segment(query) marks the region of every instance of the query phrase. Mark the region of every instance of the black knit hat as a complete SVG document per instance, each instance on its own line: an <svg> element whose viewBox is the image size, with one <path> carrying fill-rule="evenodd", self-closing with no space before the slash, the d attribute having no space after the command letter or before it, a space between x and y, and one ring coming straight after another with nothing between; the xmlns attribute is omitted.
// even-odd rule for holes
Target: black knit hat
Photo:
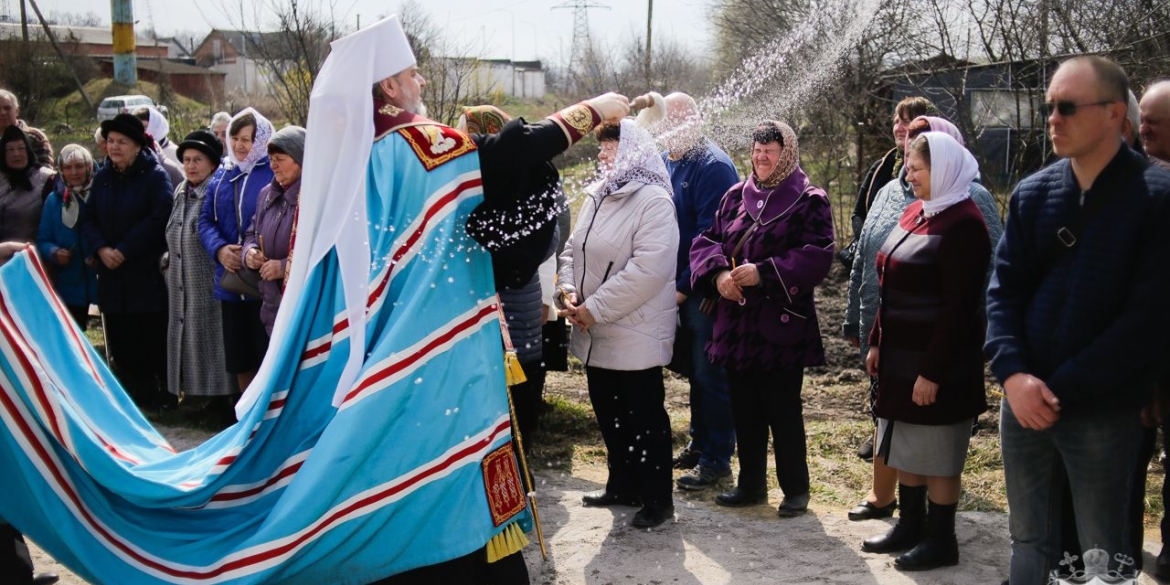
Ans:
<svg viewBox="0 0 1170 585"><path fill-rule="evenodd" d="M103 121L100 126L103 139L108 139L108 135L111 131L123 134L135 142L141 147L147 147L151 142L145 132L142 122L132 114L122 113L109 120Z"/></svg>
<svg viewBox="0 0 1170 585"><path fill-rule="evenodd" d="M182 161L185 149L193 148L205 154L213 164L218 164L223 155L223 147L214 134L206 130L200 129L188 134L178 146L176 154L180 161Z"/></svg>

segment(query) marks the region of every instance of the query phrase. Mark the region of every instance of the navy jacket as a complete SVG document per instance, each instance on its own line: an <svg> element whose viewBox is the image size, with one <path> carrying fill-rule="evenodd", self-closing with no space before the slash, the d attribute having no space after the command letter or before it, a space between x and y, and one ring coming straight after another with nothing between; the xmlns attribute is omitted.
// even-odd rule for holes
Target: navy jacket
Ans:
<svg viewBox="0 0 1170 585"><path fill-rule="evenodd" d="M90 251L95 254L94 264L98 277L98 303L103 312L115 314L166 311L167 293L165 282L159 268L160 257L166 252L165 227L171 213L173 189L168 175L150 150L144 148L125 172L117 172L112 164L108 164L95 175L89 200L81 212L82 236ZM96 255L97 251L108 246L117 249L125 256L124 264L111 271Z"/></svg>
<svg viewBox="0 0 1170 585"><path fill-rule="evenodd" d="M250 173L245 174L234 166L221 173L217 171L218 178L213 178L213 182L209 184L198 224L200 242L216 264L214 297L219 300L232 301L245 300L241 296L223 291L218 284L224 270L217 257L217 251L225 245L242 244L244 235L250 226L255 213L259 192L273 181L274 176L269 164L268 157L264 157L256 163Z"/></svg>
<svg viewBox="0 0 1170 585"><path fill-rule="evenodd" d="M738 172L729 156L710 140L704 139L679 160L672 160L664 153L664 161L671 178L673 197L678 222L679 242L676 266L676 291L691 296L691 279L690 252L694 238L710 227L724 195L739 182Z"/></svg>
<svg viewBox="0 0 1170 585"><path fill-rule="evenodd" d="M991 359L991 370L1001 383L1015 373L1029 373L1042 379L1060 400L1064 409L1106 409L1139 407L1150 398L1157 367L1166 353L1167 313L1164 298L1169 273L1163 265L1170 252L1170 242L1163 233L1170 221L1170 174L1153 166L1124 145L1087 191L1080 190L1069 161L1063 159L1025 179L1018 185L1010 203L1004 235L995 251L995 265L988 296L988 332L985 351ZM1071 224L1079 213L1082 194L1087 202L1096 197L1109 198L1080 233L1077 244L1048 268L1044 260L1057 243L1057 229Z"/></svg>

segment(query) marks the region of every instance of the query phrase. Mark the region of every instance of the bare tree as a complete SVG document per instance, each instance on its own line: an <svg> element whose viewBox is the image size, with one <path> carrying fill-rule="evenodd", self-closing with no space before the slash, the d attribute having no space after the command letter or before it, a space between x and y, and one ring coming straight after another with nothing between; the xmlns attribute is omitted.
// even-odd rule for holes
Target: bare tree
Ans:
<svg viewBox="0 0 1170 585"><path fill-rule="evenodd" d="M42 30L38 29L31 31L29 43L16 39L0 40L0 86L16 94L21 105L21 117L38 124L44 109L54 98L60 98L76 90L72 75L76 74L82 83L95 76L98 71L92 60L80 54L77 39L74 35L62 35L57 39L65 55L64 61L56 52Z"/></svg>
<svg viewBox="0 0 1170 585"><path fill-rule="evenodd" d="M66 11L50 10L47 16L47 20L50 24L70 26L98 27L105 25L105 21L101 15L93 11L89 11L84 14Z"/></svg>
<svg viewBox="0 0 1170 585"><path fill-rule="evenodd" d="M420 4L411 0L401 6L399 14L404 29L412 45L419 67L427 82L423 92L423 98L428 108L428 116L435 120L452 125L460 115L462 106L491 102L490 94L499 90L491 82L487 73L489 65L477 57L486 51L483 43L451 38L442 30Z"/></svg>
<svg viewBox="0 0 1170 585"><path fill-rule="evenodd" d="M307 121L310 94L320 69L329 51L329 43L345 33L335 25L334 0L262 0L252 4L250 13L240 4L235 12L224 10L233 20L233 24L242 34L245 54L258 62L268 85L267 90L282 114L295 124L304 125ZM261 32L265 27L275 32Z"/></svg>

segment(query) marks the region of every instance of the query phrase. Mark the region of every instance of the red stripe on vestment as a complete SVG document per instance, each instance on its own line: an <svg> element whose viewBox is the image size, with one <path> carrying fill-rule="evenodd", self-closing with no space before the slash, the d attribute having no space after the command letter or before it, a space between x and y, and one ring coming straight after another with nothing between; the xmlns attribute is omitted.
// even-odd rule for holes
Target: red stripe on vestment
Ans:
<svg viewBox="0 0 1170 585"><path fill-rule="evenodd" d="M429 357L428 354L436 348L449 341L461 333L471 328L488 315L492 315L497 311L495 304L483 307L469 318L455 325L429 342L425 346L401 359L373 372L361 381L357 387L346 394L341 404L348 402L356 397L369 387Z"/></svg>

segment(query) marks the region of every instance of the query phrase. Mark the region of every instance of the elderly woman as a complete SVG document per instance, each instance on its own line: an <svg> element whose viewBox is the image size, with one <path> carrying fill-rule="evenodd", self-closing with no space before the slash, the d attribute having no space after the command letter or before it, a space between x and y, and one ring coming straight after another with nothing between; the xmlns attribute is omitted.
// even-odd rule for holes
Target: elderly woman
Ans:
<svg viewBox="0 0 1170 585"><path fill-rule="evenodd" d="M95 158L96 168L100 170L103 165L108 155L106 145L106 141L99 126L95 130L94 135L94 139L97 150L97 158Z"/></svg>
<svg viewBox="0 0 1170 585"><path fill-rule="evenodd" d="M892 124L892 136L896 145L872 164L859 187L851 221L853 240L850 245L837 253L847 270L851 270L860 245L860 237L867 217L883 187L901 174L906 146L908 126L918 117L937 114L936 106L924 97L914 96L903 99L895 106ZM881 494L875 499L887 501L893 498L895 475L879 461L874 463L874 493ZM855 313L848 313L844 327L844 335L855 348L860 348L860 335ZM856 451L860 458L870 460L873 455L873 438L871 434ZM893 507L889 506L871 512L867 517L879 518L891 515ZM873 381L871 379L869 407L872 414ZM850 299L854 299L857 293L856 289L849 288ZM859 357L859 363L864 364L864 349ZM854 514L849 517L854 520L861 519Z"/></svg>
<svg viewBox="0 0 1170 585"><path fill-rule="evenodd" d="M164 408L175 403L160 389L167 379L167 290L160 268L160 259L166 251L165 228L171 213L173 186L151 148L151 142L138 119L129 114L121 114L101 124L106 139L109 163L95 174L88 202L82 209L81 224L83 241L94 254L93 261L98 277L98 304L103 313L106 341L120 381L141 408Z"/></svg>
<svg viewBox="0 0 1170 585"><path fill-rule="evenodd" d="M225 290L222 285L225 272L234 272L244 268L242 251L243 239L254 217L260 191L272 182L273 174L267 153L267 144L273 133L272 124L253 108L245 108L233 118L228 128L230 146L226 170L208 189L199 220L199 235L204 249L216 262L215 298L221 302L221 308L225 365L228 372L236 377L238 388L241 392L249 385L266 352L268 337L260 319L261 299Z"/></svg>
<svg viewBox="0 0 1170 585"><path fill-rule="evenodd" d="M740 465L737 488L715 496L718 505L743 506L764 503L767 498L766 465L768 435L771 428L779 484L784 496L777 513L781 518L805 514L809 501L809 477L801 396L804 368L825 363L813 295L814 288L826 277L833 261L834 240L830 204L824 191L812 185L800 167L797 135L787 124L767 120L753 131L752 173L748 180L733 186L723 198L712 225L695 240L690 256L693 290L715 300L713 334L707 349L712 362L727 368Z"/></svg>
<svg viewBox="0 0 1170 585"><path fill-rule="evenodd" d="M227 112L221 111L214 114L209 125L209 129L225 149L228 147L228 135L227 137L228 128L231 122L231 115Z"/></svg>
<svg viewBox="0 0 1170 585"><path fill-rule="evenodd" d="M864 541L863 551L888 552L912 549L895 559L895 566L904 570L925 570L958 563L958 546L953 527L973 418L987 409L984 390L982 346L985 328L982 302L991 250L986 223L968 188L980 171L974 157L949 134L930 131L913 140L908 148L906 176L918 200L907 208L876 256L882 301L869 340L866 370L879 381L875 411L879 418L876 450L898 472L901 507L898 523L888 533Z"/></svg>
<svg viewBox="0 0 1170 585"><path fill-rule="evenodd" d="M89 260L93 255L81 238L79 221L82 208L88 201L96 166L88 149L76 144L67 144L60 152L57 164L62 180L57 188L45 201L37 235L37 251L53 269L54 288L81 329L86 329L90 304L97 302L97 284L96 273Z"/></svg>
<svg viewBox="0 0 1170 585"><path fill-rule="evenodd" d="M879 304L878 270L874 261L880 248L897 224L905 209L917 199L901 168L895 179L881 189L873 202L858 239L857 257L861 260L853 264L849 281L847 310L844 327L845 335L859 347L861 360L868 354L868 332L872 330ZM864 500L849 512L848 518L855 521L891 516L896 506L897 472L886 465L881 456L875 456L873 466L873 488ZM975 179L968 186L970 196L984 215L992 245L999 240L1003 228L995 198ZM930 131L944 132L963 145L964 141L958 128L946 119L930 116L919 116L905 126L906 144L923 132ZM870 388L870 408L872 413L878 389L877 379L872 377ZM860 331L867 334L859 337Z"/></svg>
<svg viewBox="0 0 1170 585"><path fill-rule="evenodd" d="M255 214L244 240L243 255L246 267L258 271L261 278L259 285L262 301L260 317L267 334L271 335L282 296L284 281L287 275L291 234L301 186L301 176L305 139L305 129L298 126L288 126L273 135L267 146L270 166L274 175L273 181L261 191Z"/></svg>
<svg viewBox="0 0 1170 585"><path fill-rule="evenodd" d="M235 393L235 383L224 367L220 305L213 297L215 265L202 248L197 232L197 223L207 190L218 170L222 147L212 134L205 130L197 130L187 135L177 148L177 154L183 162L185 180L174 190L173 209L166 227L166 239L169 259L165 273L169 296L168 359L168 389L172 394L184 396L223 396Z"/></svg>
<svg viewBox="0 0 1170 585"><path fill-rule="evenodd" d="M603 179L593 184L560 260L558 306L573 325L570 350L584 363L591 402L606 446L609 474L604 491L584 495L583 501L586 506L642 505L630 524L642 528L656 527L673 517L670 423L664 407L665 392L662 369L670 361L677 316L673 279L678 236L669 178L650 134L630 120L604 124L597 130Z"/></svg>
<svg viewBox="0 0 1170 585"><path fill-rule="evenodd" d="M52 188L54 174L50 168L38 166L30 137L16 124L10 126L0 134L0 146L3 150L3 157L0 161L0 241L12 241L33 242L36 236L46 192Z"/></svg>

